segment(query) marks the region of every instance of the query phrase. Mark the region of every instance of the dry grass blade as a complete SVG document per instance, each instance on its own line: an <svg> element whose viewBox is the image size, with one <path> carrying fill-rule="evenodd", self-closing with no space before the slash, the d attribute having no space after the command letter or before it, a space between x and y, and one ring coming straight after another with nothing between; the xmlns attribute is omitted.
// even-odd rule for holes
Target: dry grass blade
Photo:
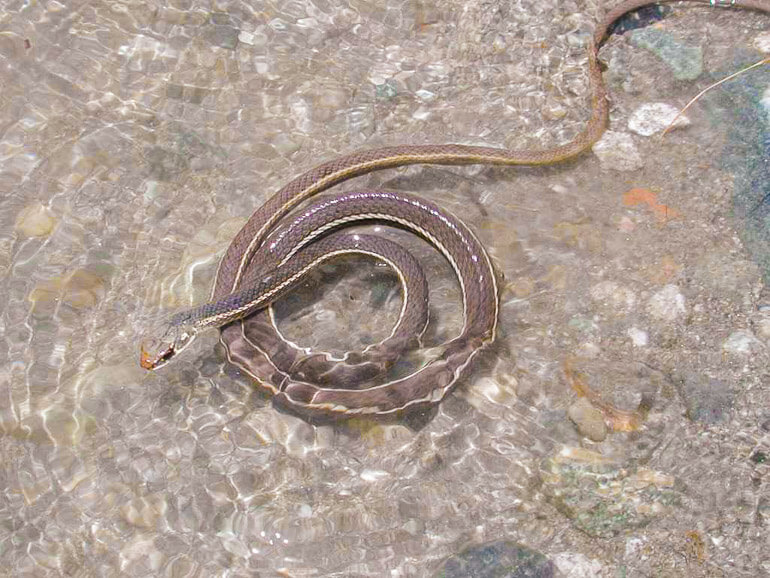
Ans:
<svg viewBox="0 0 770 578"><path fill-rule="evenodd" d="M770 57L767 57L732 74L708 86L689 101L684 107L669 124L661 134L662 139L670 129L674 126L676 122L687 109L707 92L716 87L756 67L770 63Z"/></svg>

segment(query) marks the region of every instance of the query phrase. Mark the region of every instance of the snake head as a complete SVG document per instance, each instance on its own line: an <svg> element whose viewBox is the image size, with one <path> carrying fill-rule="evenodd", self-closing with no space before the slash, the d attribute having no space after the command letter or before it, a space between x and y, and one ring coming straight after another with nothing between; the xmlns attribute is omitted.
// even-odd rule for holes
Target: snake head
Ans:
<svg viewBox="0 0 770 578"><path fill-rule="evenodd" d="M164 327L157 331L149 333L147 337L142 340L140 346L140 364L143 369L154 370L163 366L184 349L194 340L197 334L197 330L191 326L168 323Z"/></svg>

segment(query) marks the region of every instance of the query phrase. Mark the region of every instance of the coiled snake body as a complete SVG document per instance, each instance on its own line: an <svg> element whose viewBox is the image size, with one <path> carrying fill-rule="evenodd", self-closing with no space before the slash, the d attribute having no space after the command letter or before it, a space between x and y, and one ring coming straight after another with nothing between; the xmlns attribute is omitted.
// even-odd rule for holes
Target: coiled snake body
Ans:
<svg viewBox="0 0 770 578"><path fill-rule="evenodd" d="M498 311L498 296L494 270L483 246L461 221L430 202L402 193L368 190L320 197L281 225L283 218L306 200L340 182L373 171L412 164L445 164L550 165L575 157L590 148L602 135L608 119L608 104L597 55L614 22L625 13L655 2L628 0L611 10L598 26L587 48L593 113L584 130L566 145L542 150L511 150L465 145L403 145L358 152L324 163L292 180L255 211L231 243L220 264L210 303L172 316L159 333L142 342L140 364L147 369L160 368L190 343L198 331L207 327L219 327L229 360L251 375L284 406L307 417L345 418L360 415L388 415L437 403L449 392L476 353L494 340ZM380 343L339 358L308 352L281 337L269 312L269 304L292 288L309 270L333 256L350 253L368 254L386 262L396 271L402 284L403 304L399 320L390 336ZM371 219L390 221L428 239L450 262L461 284L465 320L460 334L442 346L442 354L411 375L374 386L367 381L382 373L423 330L427 321L427 290L421 268L408 253L390 241L366 235L347 235L338 231L340 226ZM701 3L744 8L770 13L770 0L690 0Z"/></svg>

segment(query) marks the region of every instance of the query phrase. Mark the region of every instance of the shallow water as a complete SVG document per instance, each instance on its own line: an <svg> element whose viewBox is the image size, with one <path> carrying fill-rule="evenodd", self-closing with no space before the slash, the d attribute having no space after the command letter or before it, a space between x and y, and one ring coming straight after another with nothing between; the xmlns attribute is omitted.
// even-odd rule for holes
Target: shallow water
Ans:
<svg viewBox="0 0 770 578"><path fill-rule="evenodd" d="M215 334L201 336L179 361L154 374L138 367L138 338L159 316L207 299L219 257L248 214L289 179L323 160L360 148L405 143L454 142L511 147L548 147L572 138L588 118L583 44L600 12L596 2L397 1L216 2L0 2L0 274L2 285L0 332L0 573L13 576L430 575L466 546L499 540L517 541L550 557L564 576L770 575L767 551L770 354L770 298L733 217L733 174L722 158L739 115L728 96L688 110L690 124L660 139L631 133L627 121L641 105L660 101L679 108L711 82L707 75L760 60L757 39L770 28L770 16L678 6L661 27L685 44L702 48L705 74L695 81L676 80L662 61L624 37L613 37L602 51L612 102L611 131L628 134L639 160L634 170L591 153L565 165L540 169L418 167L380 172L344 186L384 186L424 195L465 220L478 234L504 278L498 339L435 412L395 422L314 426L280 411L225 359ZM302 345L347 349L384 337L399 311L400 297L396 280L373 261L348 259L331 265L277 307L283 330ZM442 258L417 241L431 281L431 344L450 338L462 324L458 285ZM576 390L585 381L604 402L622 410L648 409L638 430L613 433L576 416Z"/></svg>

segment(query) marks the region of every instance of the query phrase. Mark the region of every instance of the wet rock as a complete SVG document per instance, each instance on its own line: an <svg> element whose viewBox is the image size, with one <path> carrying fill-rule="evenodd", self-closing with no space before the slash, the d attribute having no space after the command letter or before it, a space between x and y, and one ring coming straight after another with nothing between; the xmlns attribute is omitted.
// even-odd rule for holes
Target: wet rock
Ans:
<svg viewBox="0 0 770 578"><path fill-rule="evenodd" d="M598 454L591 461L573 450L568 453L565 449L555 456L543 462L540 472L543 492L554 506L572 521L573 525L590 536L608 538L647 524L657 517L665 514L679 503L680 495L673 490L675 479L664 473L644 468L630 468L611 461ZM593 454L583 449L581 454Z"/></svg>
<svg viewBox="0 0 770 578"><path fill-rule="evenodd" d="M679 116L679 110L671 105L664 103L649 103L641 106L632 113L628 121L628 128L633 132L642 136L650 136L654 134L662 132L669 126L673 128L688 126L691 122L685 115Z"/></svg>
<svg viewBox="0 0 770 578"><path fill-rule="evenodd" d="M750 331L744 330L739 330L730 334L723 344L722 347L725 352L740 355L750 355L759 352L763 347L762 342L755 337Z"/></svg>
<svg viewBox="0 0 770 578"><path fill-rule="evenodd" d="M40 202L29 206L22 211L17 218L15 226L16 231L26 236L33 237L41 237L48 236L53 230L56 224L56 220L46 208Z"/></svg>
<svg viewBox="0 0 770 578"><path fill-rule="evenodd" d="M643 166L642 158L633 142L631 135L624 133L613 131L606 131L602 137L592 148L604 168L617 171L631 171L639 169Z"/></svg>
<svg viewBox="0 0 770 578"><path fill-rule="evenodd" d="M554 576L554 565L541 553L516 543L501 541L472 547L448 559L441 571L436 576L440 578L465 578L469 577L480 578L549 578Z"/></svg>
<svg viewBox="0 0 770 578"><path fill-rule="evenodd" d="M603 441L607 435L607 427L602 412L596 408L585 398L579 398L576 402L571 405L568 411L569 418L573 421L581 435L598 442Z"/></svg>
<svg viewBox="0 0 770 578"><path fill-rule="evenodd" d="M680 390L686 406L686 412L689 419L707 425L711 425L724 422L728 419L733 404L734 392L726 383L717 379L694 373L688 373L682 376Z"/></svg>
<svg viewBox="0 0 770 578"><path fill-rule="evenodd" d="M633 45L649 50L661 59L672 71L677 80L694 80L703 72L703 60L701 48L688 46L678 41L668 32L654 28L645 28L631 33L631 41Z"/></svg>
<svg viewBox="0 0 770 578"><path fill-rule="evenodd" d="M653 317L661 321L673 321L682 316L686 313L685 297L680 293L679 288L675 285L671 284L664 287L653 295L649 300L647 306L647 312Z"/></svg>

